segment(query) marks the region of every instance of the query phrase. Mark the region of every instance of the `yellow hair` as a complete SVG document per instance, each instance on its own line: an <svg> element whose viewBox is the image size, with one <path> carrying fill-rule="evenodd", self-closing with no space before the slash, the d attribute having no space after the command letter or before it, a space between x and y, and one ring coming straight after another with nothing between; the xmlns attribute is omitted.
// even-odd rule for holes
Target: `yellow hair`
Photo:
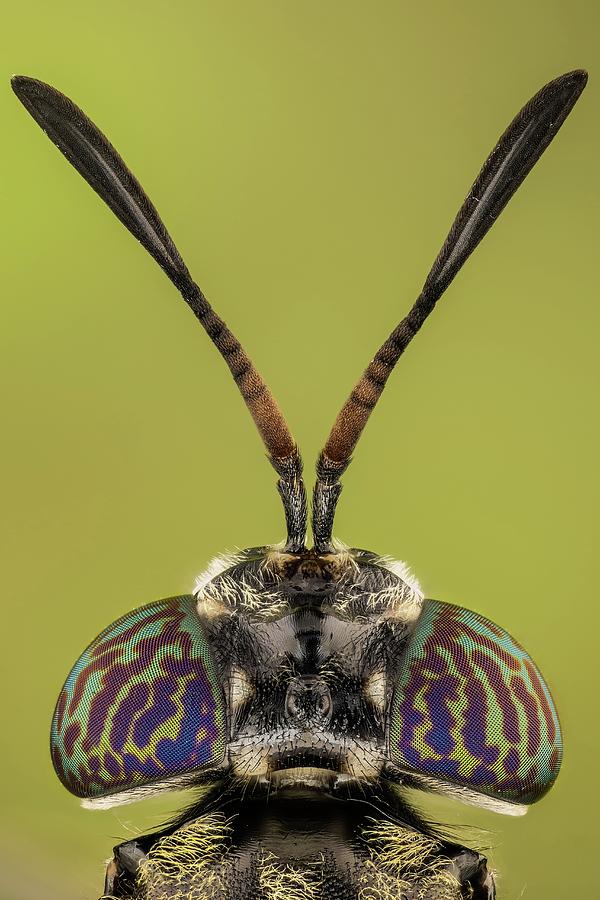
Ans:
<svg viewBox="0 0 600 900"><path fill-rule="evenodd" d="M434 839L391 822L370 820L373 824L362 830L361 837L366 844L369 857L363 864L360 875L359 900L394 900L410 889L417 890L416 897L434 900L458 900L462 895L458 880L450 873L444 870L448 864L447 858L440 856L441 844Z"/></svg>
<svg viewBox="0 0 600 900"><path fill-rule="evenodd" d="M265 900L312 900L317 897L322 880L322 873L317 870L313 871L305 869L301 870L287 863L282 863L276 855L270 852L265 852L260 860L258 873L260 886L264 894Z"/></svg>
<svg viewBox="0 0 600 900"><path fill-rule="evenodd" d="M217 900L228 895L227 882L227 857L231 844L231 823L222 812L207 813L183 826L174 833L163 837L152 847L138 871L135 888L129 900L140 900L149 896L154 900ZM358 900L397 900L409 891L418 900L459 900L462 896L459 882L447 869L449 860L440 854L441 844L434 839L389 821L368 820L372 823L361 831L360 838L368 856L360 864L357 874L359 883ZM324 858L296 865L283 861L272 852L263 851L258 861L258 879L263 900L317 900L322 890ZM108 894L100 900L116 900Z"/></svg>
<svg viewBox="0 0 600 900"><path fill-rule="evenodd" d="M150 896L155 900L188 900L192 897L206 898L222 896L223 888L220 867L229 848L231 825L223 813L209 813L186 824L172 834L164 836L150 849L146 858L138 869L135 888L130 900L137 900ZM100 900L115 900L110 895L106 895Z"/></svg>

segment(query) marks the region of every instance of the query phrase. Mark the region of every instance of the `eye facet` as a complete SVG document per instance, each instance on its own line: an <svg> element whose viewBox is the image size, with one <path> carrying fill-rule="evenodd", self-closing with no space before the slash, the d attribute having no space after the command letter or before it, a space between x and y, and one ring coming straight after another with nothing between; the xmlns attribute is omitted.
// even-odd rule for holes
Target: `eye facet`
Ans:
<svg viewBox="0 0 600 900"><path fill-rule="evenodd" d="M539 671L527 653L508 633L485 618L464 608L428 600L405 649L392 703L390 726L390 754L392 761L400 767L439 781L461 786L473 792L513 804L528 804L536 801L550 788L558 773L562 757L562 738L556 710L548 689Z"/></svg>
<svg viewBox="0 0 600 900"><path fill-rule="evenodd" d="M51 750L55 769L63 784L75 795L88 799L129 791L147 784L166 781L222 761L225 745L225 714L223 694L192 596L182 596L159 601L130 612L99 635L75 664L60 694L51 727Z"/></svg>

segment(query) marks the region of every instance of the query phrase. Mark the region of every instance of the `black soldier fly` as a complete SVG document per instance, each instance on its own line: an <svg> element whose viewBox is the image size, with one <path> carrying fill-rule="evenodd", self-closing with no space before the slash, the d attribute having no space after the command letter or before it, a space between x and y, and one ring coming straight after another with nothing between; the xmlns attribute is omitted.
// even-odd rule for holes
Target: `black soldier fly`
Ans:
<svg viewBox="0 0 600 900"><path fill-rule="evenodd" d="M82 111L54 88L26 76L13 78L14 92L48 136L164 270L224 358L253 417L277 476L288 532L284 543L253 548L214 560L189 595L160 600L128 613L95 638L73 667L60 694L51 728L53 764L62 783L88 806L112 805L174 788L193 787L197 794L192 806L161 830L118 845L106 874L105 896L143 900L235 898L360 900L494 898L494 878L483 855L444 838L412 809L403 791L407 788L438 792L503 813L521 814L551 787L561 766L562 738L556 711L544 679L526 651L502 628L465 608L427 599L404 564L343 545L331 536L341 477L394 366L466 259L480 242L568 116L586 84L586 73L576 70L551 81L530 100L500 138L471 189L413 307L375 355L340 412L317 463L311 513L313 547L307 547L308 506L299 451L274 398L244 350L193 280L152 203L113 147Z"/></svg>

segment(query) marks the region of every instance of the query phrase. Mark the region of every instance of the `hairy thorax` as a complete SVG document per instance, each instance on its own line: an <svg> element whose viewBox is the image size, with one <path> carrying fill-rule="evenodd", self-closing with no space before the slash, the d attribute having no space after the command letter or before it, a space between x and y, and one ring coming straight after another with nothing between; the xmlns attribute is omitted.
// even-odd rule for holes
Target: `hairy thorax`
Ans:
<svg viewBox="0 0 600 900"><path fill-rule="evenodd" d="M474 852L444 842L415 827L375 814L366 802L356 801L349 816L348 805L334 800L315 790L306 789L246 800L240 809L229 814L226 809L203 813L162 834L119 846L109 870L106 895L133 900L310 900L457 900L464 897L484 898L493 897L493 883L483 857Z"/></svg>

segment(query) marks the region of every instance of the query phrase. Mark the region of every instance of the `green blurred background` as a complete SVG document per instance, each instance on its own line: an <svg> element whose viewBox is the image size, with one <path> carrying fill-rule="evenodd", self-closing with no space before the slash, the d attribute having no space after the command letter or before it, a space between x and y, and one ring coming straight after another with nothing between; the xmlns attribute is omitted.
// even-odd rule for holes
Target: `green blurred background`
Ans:
<svg viewBox="0 0 600 900"><path fill-rule="evenodd" d="M343 540L408 560L430 596L472 607L508 627L535 656L555 692L566 735L565 764L556 789L522 820L508 819L445 802L424 804L434 818L475 827L465 836L490 849L503 899L589 896L594 887L598 802L596 770L598 731L597 567L599 330L597 284L600 124L600 10L588 0L489 3L293 2L32 2L5 6L0 36L2 152L1 342L3 559L1 900L94 900L101 892L104 862L114 843L158 824L184 800L180 795L105 812L84 812L53 776L47 748L50 715L67 669L97 631L136 605L187 590L211 556L225 549L282 539L282 513L259 439L222 362L159 269L51 145L12 95L7 80L14 71L48 80L75 99L108 134L148 190L205 292L247 347L273 388L302 447L308 471L349 388L376 348L411 304L461 202L487 152L518 109L545 81L576 66L590 68L590 84L564 129L457 280L399 367L356 453L340 506L336 532Z"/></svg>

